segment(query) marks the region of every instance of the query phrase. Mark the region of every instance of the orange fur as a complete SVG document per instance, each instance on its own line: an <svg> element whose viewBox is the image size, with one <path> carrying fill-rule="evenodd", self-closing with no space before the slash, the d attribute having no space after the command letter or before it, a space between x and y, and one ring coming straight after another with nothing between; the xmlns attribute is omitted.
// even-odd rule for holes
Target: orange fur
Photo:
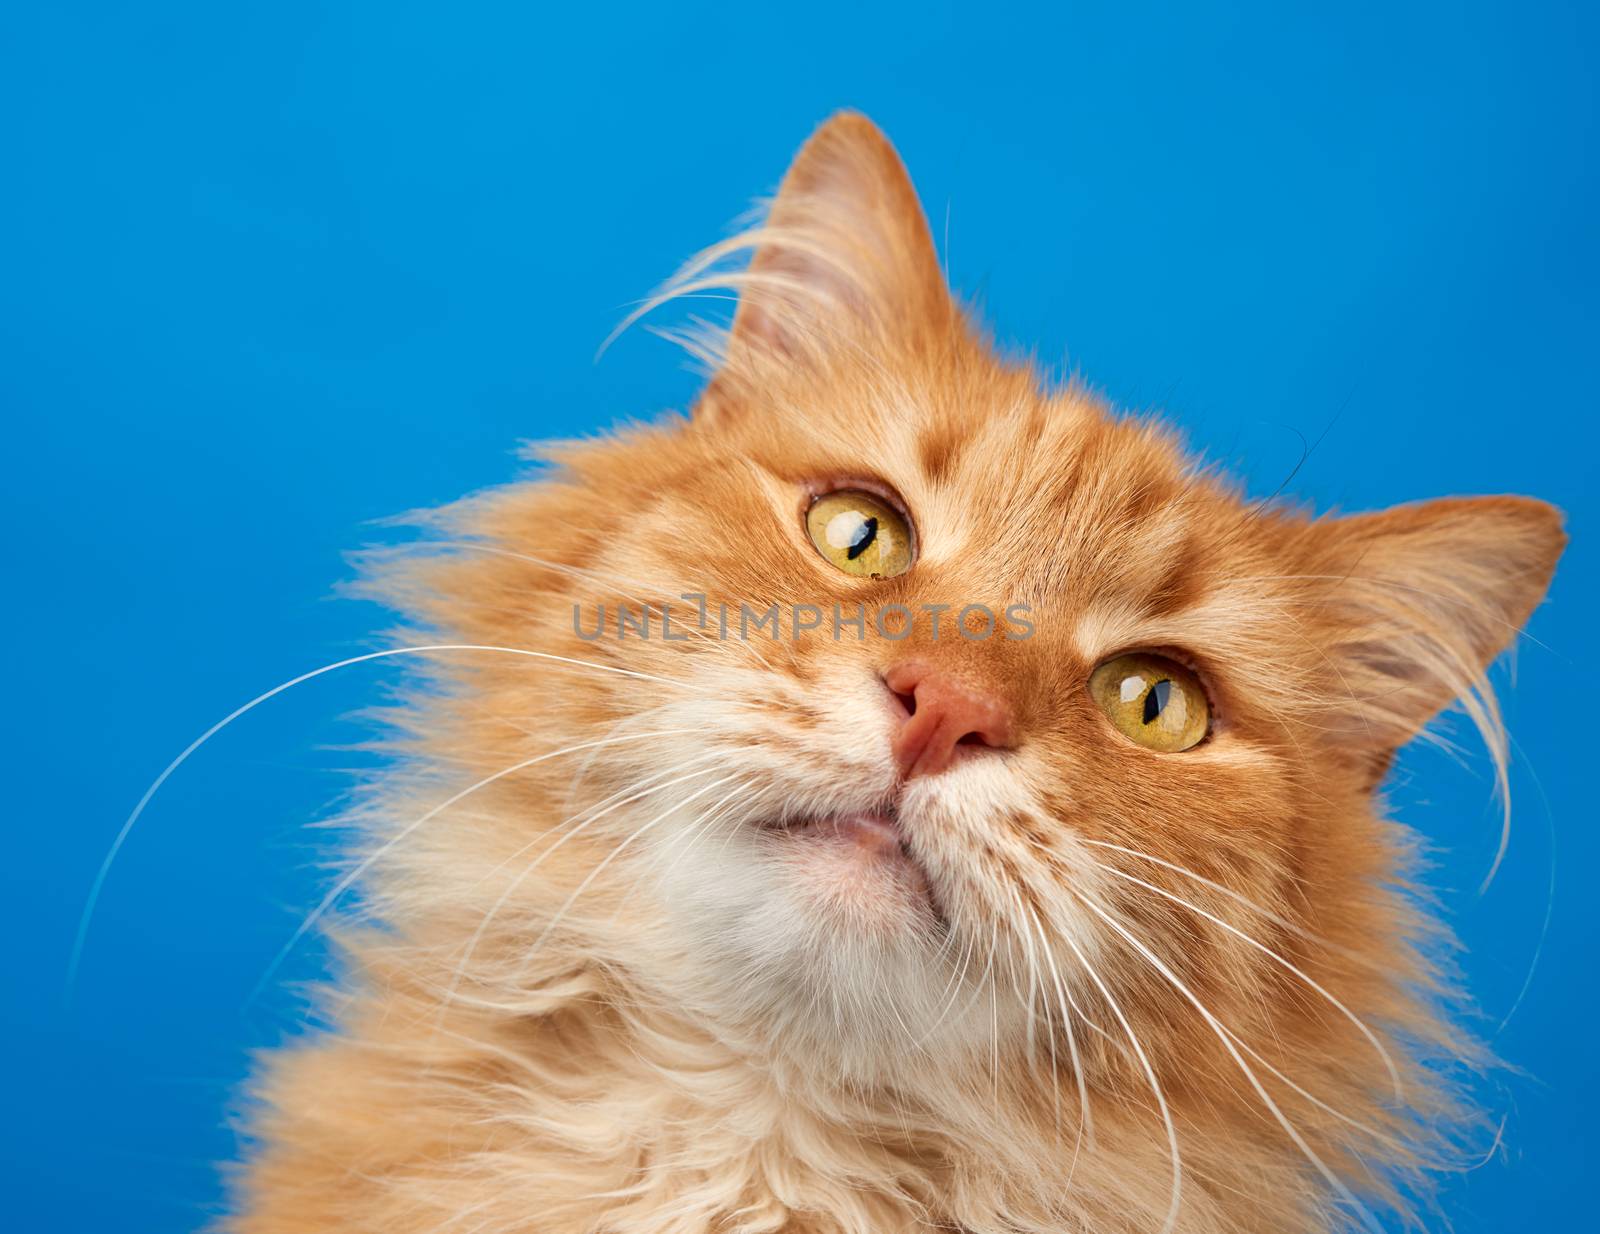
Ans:
<svg viewBox="0 0 1600 1234"><path fill-rule="evenodd" d="M357 814L370 920L338 928L347 973L328 1001L328 1031L265 1059L229 1231L884 1234L901 1230L1158 1232L1198 1234L1323 1231L1368 1221L1360 1204L1412 1211L1469 1126L1438 1064L1477 1057L1446 1016L1445 935L1411 888L1412 842L1373 797L1394 750L1457 698L1500 752L1500 724L1482 674L1543 596L1563 541L1556 512L1527 498L1454 499L1339 520L1254 502L1193 464L1159 424L1117 418L1082 388L1047 389L1029 367L999 359L947 294L915 195L890 146L865 119L833 118L800 153L763 227L691 264L660 298L726 283L742 297L732 332L690 340L716 367L693 416L551 450L559 469L431 516L445 549L379 559L375 586L441 641L541 651L545 661L487 651L443 654L395 720L400 763ZM1034 638L831 638L723 640L692 628L684 641L577 637L571 606L673 603L687 591L732 604L1030 604ZM814 887L762 821L871 808L890 795L947 919L943 928L865 912L852 889ZM1008 700L1019 741L902 786L891 755L881 671L911 653ZM1140 749L1111 730L1084 686L1097 662L1136 647L1181 655L1205 678L1217 712L1213 737L1181 755ZM919 561L900 578L856 579L831 568L805 542L799 511L813 485L867 481L897 493L918 527ZM743 271L720 264L743 244L756 252ZM438 801L489 781L417 825Z"/></svg>

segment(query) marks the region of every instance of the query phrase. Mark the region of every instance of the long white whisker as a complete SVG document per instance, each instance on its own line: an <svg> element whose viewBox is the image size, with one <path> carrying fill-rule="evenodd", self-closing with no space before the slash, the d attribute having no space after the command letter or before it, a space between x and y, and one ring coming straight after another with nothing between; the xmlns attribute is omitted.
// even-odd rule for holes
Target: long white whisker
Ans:
<svg viewBox="0 0 1600 1234"><path fill-rule="evenodd" d="M1026 1015L1027 1033L1026 1044L1030 1059L1032 1058L1036 1017L1035 1008L1035 1000L1037 992L1038 976L1031 932L1023 931L1024 959L1028 967L1027 978L1024 983L1027 988L1027 1002ZM1012 894L1017 903L1021 903L1020 896L1013 887Z"/></svg>
<svg viewBox="0 0 1600 1234"><path fill-rule="evenodd" d="M997 1105L999 1098L999 1067L1000 1051L998 997L998 983L995 973L995 961L998 955L999 941L999 926L997 917L992 928L992 941L987 963L988 975L986 982L990 992L991 1026L991 1065L993 1073L994 1096Z"/></svg>
<svg viewBox="0 0 1600 1234"><path fill-rule="evenodd" d="M891 997L878 1000L887 1006L904 1036L910 1048L925 1050L924 1038L918 1037L904 1017L895 1000Z"/></svg>
<svg viewBox="0 0 1600 1234"><path fill-rule="evenodd" d="M1401 1153L1410 1152L1408 1147L1395 1137L1345 1113L1330 1105L1294 1081L1244 1040L1238 1033L1224 1027L1224 1031L1240 1048L1282 1083L1309 1102L1335 1118ZM1458 1168L1460 1166L1442 1162L1428 1162L1429 1167L1440 1170Z"/></svg>
<svg viewBox="0 0 1600 1234"><path fill-rule="evenodd" d="M579 897L608 866L639 838L686 805L716 788L740 777L737 772L704 786L680 802L675 803L653 819L635 830L589 872L534 941L522 966L523 972L551 933L556 928Z"/></svg>
<svg viewBox="0 0 1600 1234"><path fill-rule="evenodd" d="M1033 1006L1036 989L1041 998L1045 1016L1045 1030L1050 1056L1053 1101L1056 1130L1059 1138L1061 1118L1058 1063L1054 1019L1049 1000L1045 995L1035 944L1035 927L1039 950L1047 949L1043 930L1031 908L1024 902L1019 891L1013 886L1011 893L1013 902L1032 922L1031 926L1027 920L1020 921L1028 969L1028 984L1029 1052L1030 1068L1034 1066L1032 1044Z"/></svg>
<svg viewBox="0 0 1600 1234"><path fill-rule="evenodd" d="M719 799L703 813L700 819L680 837L672 842L669 848L678 847L678 851L666 867L657 876L658 882L664 882L703 835L707 834L725 815L721 808L748 789L748 785L741 784Z"/></svg>
<svg viewBox="0 0 1600 1234"><path fill-rule="evenodd" d="M1183 875L1203 886L1235 901L1268 921L1344 958L1369 967L1373 966L1371 961L1348 949L1336 946L1288 917L1258 904L1247 897L1223 884L1173 862L1142 851L1111 842L1076 836L1077 842L1114 851L1146 861Z"/></svg>
<svg viewBox="0 0 1600 1234"><path fill-rule="evenodd" d="M161 787L189 758L221 731L252 710L295 686L340 669L389 657L455 651L476 651L516 655L654 681L699 692L699 688L684 682L626 669L522 648L465 644L439 644L385 649L341 660L299 675L251 699L208 728L169 763L144 792L117 833L95 876L77 927L67 967L65 990L69 1000L75 983L88 930L99 898L111 868L134 826Z"/></svg>
<svg viewBox="0 0 1600 1234"><path fill-rule="evenodd" d="M1373 1031L1340 1000L1296 965L1243 931L1199 906L1158 886L1104 863L1092 862L1104 872L1138 885L1196 913L1260 951L1297 977L1338 1011L1360 1031L1380 1057L1388 1071L1396 1098L1403 1101L1403 1086L1398 1069L1391 1055Z"/></svg>
<svg viewBox="0 0 1600 1234"><path fill-rule="evenodd" d="M1057 995L1069 1048L1069 1056L1074 1073L1080 1106L1079 1133L1067 1182L1069 1187L1084 1138L1088 1137L1092 1145L1092 1124L1087 1091L1087 1083L1072 1021L1078 1010L1061 976L1041 920L1030 908Z"/></svg>
<svg viewBox="0 0 1600 1234"><path fill-rule="evenodd" d="M967 975L976 936L965 930L967 940L961 959L953 969L947 983L945 990L941 992L941 1006L930 1027L921 1040L922 1044L930 1040L941 1027L952 1010L960 993L961 987Z"/></svg>
<svg viewBox="0 0 1600 1234"><path fill-rule="evenodd" d="M489 926L509 899L549 856L592 825L623 806L701 775L714 773L717 769L704 767L651 787L644 787L687 765L717 757L714 752L708 752L636 783L568 818L536 836L495 867L495 872L542 841L554 835L558 838L522 869L481 919L456 967L441 1004L446 1007L452 1002L470 961Z"/></svg>
<svg viewBox="0 0 1600 1234"><path fill-rule="evenodd" d="M406 826L367 856L335 883L311 913L303 920L273 959L244 1002L247 1008L256 999L282 963L305 936L342 895L353 886L372 865L412 834L443 812L473 794L506 777L549 760L582 750L696 731L691 729L673 729L613 737L585 742L523 760L481 779L444 800Z"/></svg>
<svg viewBox="0 0 1600 1234"><path fill-rule="evenodd" d="M1167 1136L1172 1177L1168 1210L1160 1234L1170 1234L1175 1229L1181 1203L1182 1173L1181 1155L1174 1121L1154 1069L1131 1024L1107 985L1090 963L1087 957L1070 934L1063 932L1062 937L1102 996L1123 1030L1152 1090Z"/></svg>
<svg viewBox="0 0 1600 1234"><path fill-rule="evenodd" d="M1068 889L1071 894L1104 921L1162 975L1200 1014L1228 1052L1266 1109L1300 1150L1307 1160L1355 1211L1375 1234L1382 1234L1382 1230L1371 1213L1311 1147L1302 1134L1283 1113L1232 1041L1227 1030L1159 956L1094 901L1076 889Z"/></svg>

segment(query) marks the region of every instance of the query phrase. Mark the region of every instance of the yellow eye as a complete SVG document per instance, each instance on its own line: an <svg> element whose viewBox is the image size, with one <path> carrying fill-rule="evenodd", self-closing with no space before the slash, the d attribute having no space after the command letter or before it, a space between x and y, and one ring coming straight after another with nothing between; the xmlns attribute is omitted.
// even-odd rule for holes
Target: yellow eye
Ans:
<svg viewBox="0 0 1600 1234"><path fill-rule="evenodd" d="M1195 746L1207 735L1210 716L1206 693L1193 672L1169 658L1149 653L1131 653L1113 657L1095 669L1089 681L1090 694L1118 730L1138 744L1159 752L1179 752Z"/></svg>
<svg viewBox="0 0 1600 1234"><path fill-rule="evenodd" d="M912 531L905 517L883 499L862 490L844 489L828 493L816 498L805 515L807 533L820 554L836 567L848 574L864 577L888 577L906 572L913 560Z"/></svg>

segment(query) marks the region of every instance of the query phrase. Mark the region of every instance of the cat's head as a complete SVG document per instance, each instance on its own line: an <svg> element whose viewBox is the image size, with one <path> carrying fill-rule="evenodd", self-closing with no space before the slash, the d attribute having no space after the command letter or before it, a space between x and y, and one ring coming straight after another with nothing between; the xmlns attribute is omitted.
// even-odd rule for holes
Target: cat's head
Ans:
<svg viewBox="0 0 1600 1234"><path fill-rule="evenodd" d="M755 248L742 273L691 265L673 291L730 283L741 295L731 332L705 346L715 374L691 416L554 451L561 469L464 505L449 517L479 548L427 566L410 601L452 638L559 658L474 660L426 740L483 776L541 758L493 781L457 827L430 829L411 871L436 887L441 863L460 870L444 902L476 941L454 980L498 1000L585 963L727 1038L856 1080L1051 1058L1061 1075L1116 1076L1133 1093L1154 1073L1233 1076L1240 1049L1317 1094L1334 1082L1390 1084L1389 1062L1356 1020L1417 1027L1406 983L1428 980L1410 945L1418 923L1385 883L1404 874L1405 840L1372 803L1392 754L1452 700L1463 699L1499 755L1501 737L1482 674L1542 598L1564 539L1555 510L1523 497L1441 500L1353 518L1321 518L1248 496L1195 464L1161 425L1117 416L1082 388L1047 388L1032 368L997 356L947 291L918 201L892 148L866 119L841 114L810 140L787 175L764 226L709 255Z"/></svg>

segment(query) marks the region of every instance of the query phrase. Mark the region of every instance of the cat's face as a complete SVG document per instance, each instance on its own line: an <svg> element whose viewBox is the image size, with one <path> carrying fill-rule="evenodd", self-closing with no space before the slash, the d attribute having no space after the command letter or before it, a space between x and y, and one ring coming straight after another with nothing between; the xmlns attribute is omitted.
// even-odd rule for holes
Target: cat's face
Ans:
<svg viewBox="0 0 1600 1234"><path fill-rule="evenodd" d="M1193 466L1163 430L1114 417L1081 390L1044 391L1032 372L996 358L948 301L919 212L892 151L866 123L846 116L807 146L778 199L716 377L691 421L564 451L567 476L472 506L470 528L497 551L458 568L435 612L474 641L527 647L605 667L485 691L481 722L595 747L538 876L484 892L503 921L586 936L594 953L723 1031L865 1076L992 1054L1070 1048L1081 1068L1135 1066L1136 1039L1157 1068L1221 1049L1217 1023L1257 1044L1294 1022L1337 1036L1348 1018L1303 981L1311 969L1375 1015L1400 1014L1383 975L1360 963L1385 931L1397 944L1407 920L1372 888L1393 873L1395 839L1369 803L1392 751L1477 676L1542 595L1561 542L1553 511L1517 498L1443 503L1330 522L1250 501ZM841 539L819 548L807 513L820 495L864 491L873 528L847 506ZM1112 699L1092 685L1096 668L1133 652L1151 672L1114 674ZM489 851L501 867L539 851L520 830ZM890 578L854 570L855 548L894 561ZM648 638L616 621L651 603Z"/></svg>
<svg viewBox="0 0 1600 1234"><path fill-rule="evenodd" d="M805 415L772 417L764 406L721 406L694 436L697 462L652 493L636 524L651 530L597 567L651 586L640 594L704 593L704 629L697 599L672 606L684 643L617 641L613 623L587 650L705 692L650 691L663 725L692 728L654 750L659 772L703 758L709 774L684 786L705 793L638 841L665 908L728 993L796 1026L897 1052L923 1041L989 1048L997 1013L986 987L1001 988L1000 1031L1026 1032L1027 986L1051 1003L1105 1001L1084 968L1102 954L1105 930L1085 901L1125 914L1126 892L1099 870L1110 842L1213 873L1230 867L1253 900L1281 904L1290 869L1277 859L1306 841L1306 795L1329 761L1296 754L1308 717L1291 695L1319 674L1314 649L1281 634L1302 590L1281 529L1223 488L1195 476L1169 442L1139 425L1116 424L1080 395L1043 395L974 350L967 358L986 378L949 391L910 372L884 390L843 372L782 397L813 400ZM1210 717L1197 746L1153 750L1121 731L1089 689L1096 666L1139 650L1177 660ZM910 567L894 578L856 577L817 550L802 516L819 493L855 489L881 495L904 520L916 545ZM777 641L747 623L777 603L782 627ZM1045 939L1062 968L1048 970Z"/></svg>

